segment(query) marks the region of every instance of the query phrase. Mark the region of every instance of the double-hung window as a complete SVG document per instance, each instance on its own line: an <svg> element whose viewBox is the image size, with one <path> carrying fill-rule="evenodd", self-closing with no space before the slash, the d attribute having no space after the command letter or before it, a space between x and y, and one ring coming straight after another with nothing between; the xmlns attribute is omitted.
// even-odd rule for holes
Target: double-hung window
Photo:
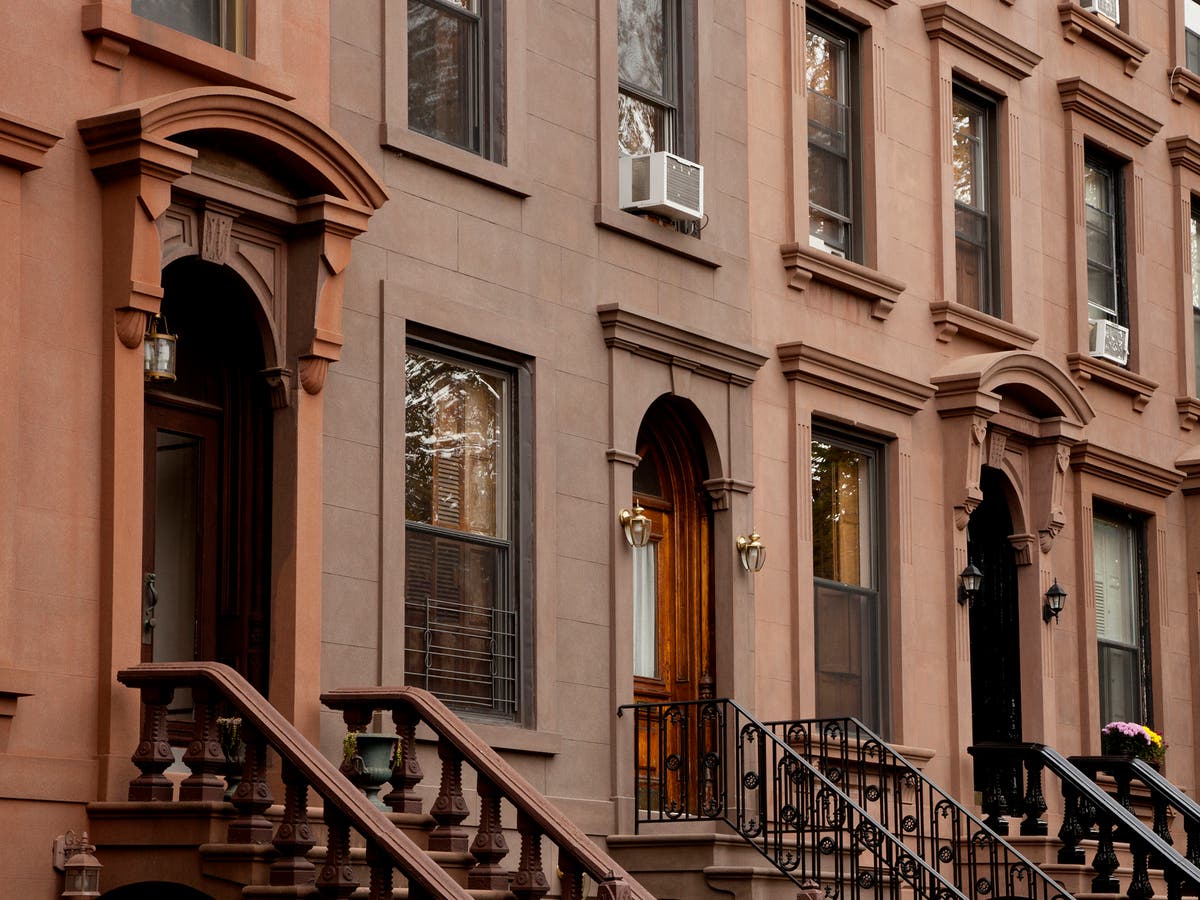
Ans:
<svg viewBox="0 0 1200 900"><path fill-rule="evenodd" d="M1151 713L1148 656L1148 629L1145 574L1144 524L1120 510L1095 514L1093 521L1094 582L1098 653L1100 711L1102 724L1117 720L1149 723Z"/></svg>
<svg viewBox="0 0 1200 900"><path fill-rule="evenodd" d="M811 464L816 666L816 705L818 717L856 716L875 729L881 729L884 661L881 577L884 540L880 503L882 498L880 448L831 432L816 431L811 446Z"/></svg>
<svg viewBox="0 0 1200 900"><path fill-rule="evenodd" d="M1200 73L1200 0L1183 0L1184 9L1185 66L1194 73Z"/></svg>
<svg viewBox="0 0 1200 900"><path fill-rule="evenodd" d="M243 54L248 52L247 39L247 0L132 0L131 10L134 14L232 51Z"/></svg>
<svg viewBox="0 0 1200 900"><path fill-rule="evenodd" d="M1084 194L1086 226L1088 318L1093 322L1103 320L1129 327L1125 282L1124 214L1121 167L1107 158L1089 152L1085 159Z"/></svg>
<svg viewBox="0 0 1200 900"><path fill-rule="evenodd" d="M806 40L806 75L809 165L809 220L811 245L851 259L862 260L861 218L857 213L858 194L857 105L857 33L811 11L807 13Z"/></svg>
<svg viewBox="0 0 1200 900"><path fill-rule="evenodd" d="M521 662L520 594L514 547L517 524L517 377L515 371L492 363L453 355L435 347L409 343L405 359L406 491L405 667L407 683L429 689L454 706L512 718L518 714Z"/></svg>
<svg viewBox="0 0 1200 900"><path fill-rule="evenodd" d="M997 178L996 105L994 100L960 85L955 85L952 100L952 149L955 213L955 255L957 302L996 317L1002 317L1000 293L998 255L999 246L997 205L998 201Z"/></svg>
<svg viewBox="0 0 1200 900"><path fill-rule="evenodd" d="M696 159L695 97L695 3L690 0L618 0L618 136L620 153L630 156L665 150L690 159Z"/></svg>
<svg viewBox="0 0 1200 900"><path fill-rule="evenodd" d="M501 163L505 161L505 129L504 0L407 0L408 84L408 124L410 129Z"/></svg>

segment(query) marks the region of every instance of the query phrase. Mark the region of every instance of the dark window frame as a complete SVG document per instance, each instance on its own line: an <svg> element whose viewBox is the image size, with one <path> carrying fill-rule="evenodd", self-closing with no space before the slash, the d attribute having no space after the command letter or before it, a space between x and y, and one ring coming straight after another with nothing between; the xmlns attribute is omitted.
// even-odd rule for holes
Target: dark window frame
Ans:
<svg viewBox="0 0 1200 900"><path fill-rule="evenodd" d="M1191 396L1200 396L1200 198L1193 194L1190 198L1189 225L1189 247L1191 263L1191 295L1193 334L1193 380Z"/></svg>
<svg viewBox="0 0 1200 900"><path fill-rule="evenodd" d="M1132 328L1130 324L1130 305L1128 293L1128 267L1126 234L1127 218L1125 180L1128 162L1122 158L1105 153L1089 144L1085 144L1083 177L1086 181L1089 168L1107 174L1110 187L1108 198L1111 205L1113 260L1111 279L1113 284L1116 309L1115 316L1103 315L1105 319L1130 329L1132 346ZM1085 216L1084 231L1084 245L1087 273L1094 270L1108 271L1107 267L1093 260L1088 250L1086 212L1088 208L1085 186L1084 191ZM1098 320L1094 315L1089 278L1084 280L1087 290L1087 309L1089 322Z"/></svg>
<svg viewBox="0 0 1200 900"><path fill-rule="evenodd" d="M964 241L980 248L979 242L958 230L958 219L960 212L982 220L986 246L983 256L986 266L984 273L979 306L971 306L988 315L1001 319L1005 317L1001 273L1002 209L1001 211L999 117L1002 99L956 78L952 87L951 114L953 120L955 103L963 102L979 114L983 133L978 142L982 157L983 207L972 207L954 198L955 213L956 274L958 241Z"/></svg>
<svg viewBox="0 0 1200 900"><path fill-rule="evenodd" d="M845 223L849 236L842 251L848 259L861 263L865 260L866 247L864 221L863 149L861 47L863 31L851 23L809 6L806 10L806 42L810 30L846 44L845 71L847 102L847 126L846 181L848 217ZM806 202L810 217L814 205L811 200L813 127L806 110L807 132L807 145L809 153L809 197ZM841 218L836 212L818 206L821 214ZM805 63L805 77L807 85L807 57Z"/></svg>
<svg viewBox="0 0 1200 900"><path fill-rule="evenodd" d="M872 684L866 685L873 694L873 710L862 709L860 718L886 738L891 728L889 696L891 687L890 670L891 662L887 575L889 570L887 497L888 473L888 445L886 441L830 423L813 420L810 444L820 442L864 455L869 459L871 468L869 479L870 489L871 581L875 587L867 588L813 575L814 618L817 614L817 590L822 589L853 595L873 595L875 619L871 624L875 647L864 646L864 663L871 666ZM814 667L819 659L819 651L816 645L821 639L820 624L814 620ZM812 521L814 554L817 546L816 523ZM818 697L817 716L823 715ZM809 515L811 520L813 509L810 501Z"/></svg>
<svg viewBox="0 0 1200 900"><path fill-rule="evenodd" d="M699 162L699 147L697 105L697 85L698 81L696 4L691 0L663 0L665 54L668 60L665 76L664 95L659 96L618 78L618 97L623 94L665 110L669 115L670 125L666 128L667 138L656 150L664 150L694 162Z"/></svg>
<svg viewBox="0 0 1200 900"><path fill-rule="evenodd" d="M507 164L507 98L506 19L505 0L478 0L478 11L474 12L443 0L396 0L405 3L405 14L411 36L411 6L416 3L448 17L473 22L475 35L471 52L469 86L472 94L466 101L470 133L466 141L460 142L449 137L414 127L412 119L412 93L414 86L411 42L406 55L408 126L410 130L502 165Z"/></svg>
<svg viewBox="0 0 1200 900"><path fill-rule="evenodd" d="M498 586L497 603L507 601L516 618L515 695L511 711L491 709L446 700L447 704L469 718L491 723L535 727L536 656L533 599L533 410L532 365L530 359L487 344L433 329L410 327L406 335L405 354L410 348L450 362L508 378L510 393L506 409L511 432L508 438L508 538L501 539L464 532L405 519L406 545L408 535L414 532L504 550L503 584ZM401 640L407 655L407 562L405 580L406 624Z"/></svg>
<svg viewBox="0 0 1200 900"><path fill-rule="evenodd" d="M1129 528L1133 532L1136 586L1133 601L1136 605L1137 647L1102 640L1097 633L1097 663L1099 679L1098 702L1103 725L1110 721L1106 717L1106 697L1103 648L1108 647L1127 650L1133 649L1136 655L1135 670L1141 682L1135 698L1140 709L1136 718L1140 723L1154 728L1154 718L1151 631L1149 615L1149 587L1147 531L1150 525L1150 518L1120 506L1096 499L1093 510L1093 533L1097 519Z"/></svg>

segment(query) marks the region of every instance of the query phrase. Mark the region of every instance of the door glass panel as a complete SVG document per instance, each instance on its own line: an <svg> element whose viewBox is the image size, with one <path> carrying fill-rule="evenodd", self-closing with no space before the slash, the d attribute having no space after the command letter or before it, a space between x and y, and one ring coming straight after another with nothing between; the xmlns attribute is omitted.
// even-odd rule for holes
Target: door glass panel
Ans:
<svg viewBox="0 0 1200 900"><path fill-rule="evenodd" d="M160 431L156 435L155 485L155 549L154 568L158 601L154 611L155 619L153 661L190 661L196 658L195 635L197 567L198 501L201 441L197 436ZM176 690L172 712L183 711L191 707L190 691Z"/></svg>
<svg viewBox="0 0 1200 900"><path fill-rule="evenodd" d="M657 628L657 545L653 543L643 548L633 548L634 669L635 677L658 678Z"/></svg>

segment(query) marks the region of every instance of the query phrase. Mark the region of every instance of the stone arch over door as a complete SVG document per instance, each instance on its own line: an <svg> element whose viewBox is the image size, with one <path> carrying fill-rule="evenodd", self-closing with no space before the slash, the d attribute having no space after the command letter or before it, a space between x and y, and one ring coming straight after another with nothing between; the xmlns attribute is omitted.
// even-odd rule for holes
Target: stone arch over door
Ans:
<svg viewBox="0 0 1200 900"><path fill-rule="evenodd" d="M954 685L953 736L959 754L955 777L958 790L971 789L970 763L966 753L973 731L971 637L970 610L952 600L957 594L958 574L968 563L968 527L984 499L983 478L985 466L992 471L993 492L1002 484L1013 531L1008 537L1014 566L1020 670L1020 732L1024 740L1054 740L1056 729L1055 691L1045 688L1054 671L1052 635L1041 620L1039 599L1054 578L1074 570L1071 557L1054 553L1055 541L1067 523L1065 495L1072 446L1081 440L1095 412L1066 372L1043 357L1024 351L1008 351L964 357L951 362L932 378L943 437L943 487L946 512L947 606L952 618L952 645L948 660L950 683Z"/></svg>
<svg viewBox="0 0 1200 900"><path fill-rule="evenodd" d="M77 123L100 189L103 276L97 291L103 310L103 422L100 683L109 687L101 693L100 798L123 799L128 757L138 728L134 698L116 687L115 672L140 658L143 435L142 339L149 318L161 311L164 264L189 255L235 270L256 299L255 309L272 409L272 526L270 560L272 647L270 682L272 702L312 738L317 733L320 643L322 390L329 364L338 360L342 343L342 287L353 238L364 231L371 214L387 199L383 186L353 150L325 126L276 99L248 89L206 87L183 90L108 110Z"/></svg>

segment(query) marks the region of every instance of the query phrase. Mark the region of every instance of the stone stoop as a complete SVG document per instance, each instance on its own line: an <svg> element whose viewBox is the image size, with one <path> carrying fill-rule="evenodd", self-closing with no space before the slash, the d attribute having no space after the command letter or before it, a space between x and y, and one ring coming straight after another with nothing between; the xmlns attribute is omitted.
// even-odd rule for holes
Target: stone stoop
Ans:
<svg viewBox="0 0 1200 900"><path fill-rule="evenodd" d="M1114 848L1120 865L1113 875L1122 887L1120 895L1095 893L1092 889L1092 882L1095 875L1090 866L1097 849L1097 840L1087 839L1080 842L1079 847L1084 853L1084 862L1080 864L1065 864L1057 862L1057 854L1062 842L1052 836L1011 836L1006 839L1024 855L1038 866L1076 898L1091 898L1123 896L1132 875L1132 855L1126 843L1116 842ZM1161 869L1150 868L1149 877L1156 897L1166 897L1166 883Z"/></svg>
<svg viewBox="0 0 1200 900"><path fill-rule="evenodd" d="M738 900L796 900L801 890L738 835L707 830L703 831L609 836L606 849L630 874L660 900L699 900L734 897Z"/></svg>

